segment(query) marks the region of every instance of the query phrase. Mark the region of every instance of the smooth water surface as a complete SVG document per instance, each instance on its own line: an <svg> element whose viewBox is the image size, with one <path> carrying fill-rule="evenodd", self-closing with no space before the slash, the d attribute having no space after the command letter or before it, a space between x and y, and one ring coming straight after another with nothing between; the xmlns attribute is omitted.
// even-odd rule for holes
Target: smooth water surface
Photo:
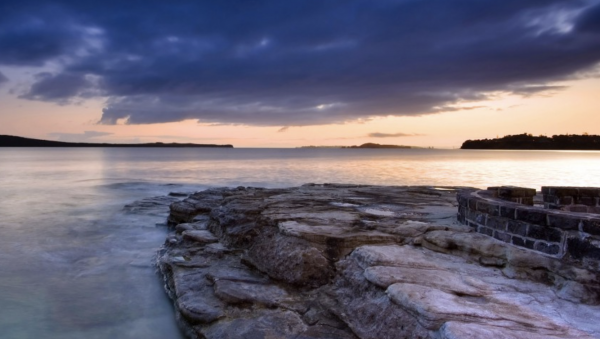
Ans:
<svg viewBox="0 0 600 339"><path fill-rule="evenodd" d="M536 188L545 185L600 186L600 152L519 151L313 149L150 149L0 148L0 338L181 338L173 318L172 309L152 264L155 253L162 243L167 232L164 224L167 208L134 213L123 206L147 197L166 195L170 192L190 192L216 186L249 186L282 187L324 182L394 185L420 185L485 187L495 185L516 185Z"/></svg>

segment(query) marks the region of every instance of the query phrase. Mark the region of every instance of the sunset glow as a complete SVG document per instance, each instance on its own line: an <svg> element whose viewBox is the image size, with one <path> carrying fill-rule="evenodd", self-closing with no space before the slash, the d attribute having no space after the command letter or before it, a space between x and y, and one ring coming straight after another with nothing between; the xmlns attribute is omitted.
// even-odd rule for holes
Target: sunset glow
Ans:
<svg viewBox="0 0 600 339"><path fill-rule="evenodd" d="M600 134L599 28L599 1L557 1L496 5L486 9L457 5L451 12L442 4L432 1L390 3L381 7L363 4L365 12L358 16L350 8L321 7L298 3L281 6L274 3L262 7L242 6L239 13L226 6L183 5L191 14L215 11L234 23L206 17L207 24L198 24L178 8L156 4L156 10L133 6L120 20L110 17L110 3L105 8L56 2L55 6L40 5L30 12L13 5L1 21L0 49L0 134L55 140L91 142L170 142L229 143L239 147L295 147L309 145L353 145L368 142L447 148L459 147L464 140L520 133L545 134ZM429 11L442 13L439 23L412 22L409 18ZM277 13L282 19L265 26L260 23ZM244 22L244 30L234 25L235 19ZM321 23L335 13L336 19ZM386 16L389 11L402 20ZM465 20L465 24L457 25L455 20ZM155 26L148 30L149 19Z"/></svg>

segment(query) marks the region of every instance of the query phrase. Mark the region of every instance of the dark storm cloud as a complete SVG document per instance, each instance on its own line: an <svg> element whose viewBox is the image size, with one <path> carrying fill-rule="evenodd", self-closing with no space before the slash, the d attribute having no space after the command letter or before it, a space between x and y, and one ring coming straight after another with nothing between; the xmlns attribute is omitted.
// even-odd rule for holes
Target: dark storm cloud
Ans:
<svg viewBox="0 0 600 339"><path fill-rule="evenodd" d="M22 98L37 100L50 101L61 103L65 103L69 101L69 99L80 97L88 97L92 94L86 92L93 87L93 83L82 74L68 74L70 73L53 74L46 72L35 75L36 81L31 87L28 92L20 96Z"/></svg>
<svg viewBox="0 0 600 339"><path fill-rule="evenodd" d="M283 126L294 126L348 121L386 115L415 115L474 108L467 102L487 99L486 93L498 91L526 96L559 89L552 82L570 78L595 66L600 60L599 1L595 0L379 0L323 1L319 0L257 1L144 1L91 3L78 1L48 2L22 2L0 6L0 65L39 65L49 61L61 66L60 71L39 78L24 96L31 99L64 102L77 98L101 95L108 98L100 123L111 124L124 119L131 125L197 119L203 122Z"/></svg>
<svg viewBox="0 0 600 339"><path fill-rule="evenodd" d="M80 34L75 26L71 25L72 20L67 10L58 5L53 5L48 2L39 2L39 3L24 1L17 4L10 1L3 1L0 5L0 63L7 65L30 66L39 66L50 59L70 54L74 51L80 40Z"/></svg>
<svg viewBox="0 0 600 339"><path fill-rule="evenodd" d="M600 4L596 5L584 13L580 18L577 23L576 28L579 31L584 32L588 32L592 34L596 34L600 33Z"/></svg>

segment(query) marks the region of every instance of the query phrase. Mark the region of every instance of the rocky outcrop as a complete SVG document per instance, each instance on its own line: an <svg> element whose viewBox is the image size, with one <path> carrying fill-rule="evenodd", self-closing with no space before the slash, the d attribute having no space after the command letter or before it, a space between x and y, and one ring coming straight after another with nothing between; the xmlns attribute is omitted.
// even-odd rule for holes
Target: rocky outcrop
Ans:
<svg viewBox="0 0 600 339"><path fill-rule="evenodd" d="M532 252L475 232L469 227L456 223L456 188L363 186L357 185L309 185L288 189L226 188L203 191L171 205L170 224L174 230L159 253L157 263L164 277L166 291L173 300L178 321L189 338L561 338L600 338L600 325L594 320L600 312L594 295L581 299L590 290L581 287L598 283L598 273L585 267L571 267L551 256Z"/></svg>

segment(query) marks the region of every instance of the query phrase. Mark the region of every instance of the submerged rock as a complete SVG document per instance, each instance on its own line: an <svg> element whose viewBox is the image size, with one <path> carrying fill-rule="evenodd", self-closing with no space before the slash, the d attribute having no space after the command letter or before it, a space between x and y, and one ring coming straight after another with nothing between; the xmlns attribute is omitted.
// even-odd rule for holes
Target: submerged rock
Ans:
<svg viewBox="0 0 600 339"><path fill-rule="evenodd" d="M456 188L364 186L360 185L311 184L289 189L229 188L214 189L192 194L185 200L172 204L169 222L174 230L159 253L158 264L164 278L166 291L174 301L177 320L189 338L485 338L600 338L600 324L594 320L600 313L595 296L588 296L587 304L578 303L590 284L598 284L598 273L584 268L567 266L555 258L528 251L477 233L456 222Z"/></svg>

